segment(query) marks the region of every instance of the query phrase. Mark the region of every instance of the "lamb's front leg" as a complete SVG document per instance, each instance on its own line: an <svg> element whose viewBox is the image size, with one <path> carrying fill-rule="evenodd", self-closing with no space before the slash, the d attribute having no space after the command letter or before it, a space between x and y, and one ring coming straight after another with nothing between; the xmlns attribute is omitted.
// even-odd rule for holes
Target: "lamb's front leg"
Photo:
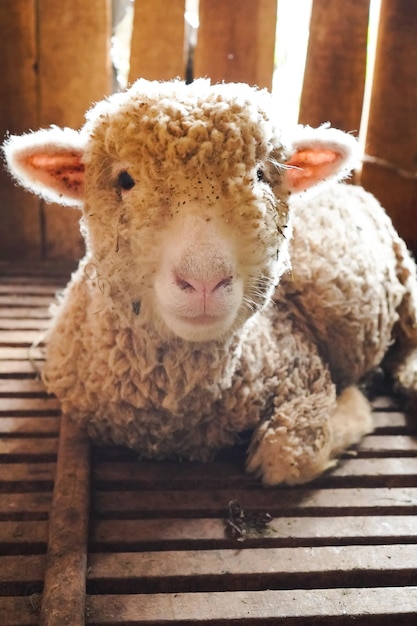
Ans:
<svg viewBox="0 0 417 626"><path fill-rule="evenodd" d="M337 399L333 383L329 383L324 390L309 393L305 392L275 406L273 414L259 425L253 436L248 453L247 470L262 476L263 483L270 485L275 485L280 483L295 484L310 481L335 464L335 457L348 447L356 443L373 428L371 410L367 400L356 387L348 387Z"/></svg>

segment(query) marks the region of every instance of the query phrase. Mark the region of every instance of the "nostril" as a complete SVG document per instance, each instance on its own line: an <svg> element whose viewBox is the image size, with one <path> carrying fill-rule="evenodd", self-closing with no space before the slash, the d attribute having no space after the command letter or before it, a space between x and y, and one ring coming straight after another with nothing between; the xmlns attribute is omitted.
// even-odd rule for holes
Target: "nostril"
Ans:
<svg viewBox="0 0 417 626"><path fill-rule="evenodd" d="M224 288L231 287L233 280L233 276L229 276L227 277L222 279L217 283L212 291L214 292L215 291L219 289Z"/></svg>
<svg viewBox="0 0 417 626"><path fill-rule="evenodd" d="M179 288L180 289L184 291L194 291L196 290L194 286L189 282L183 278L177 275L175 277L175 282L176 284Z"/></svg>
<svg viewBox="0 0 417 626"><path fill-rule="evenodd" d="M204 279L187 276L186 277L174 271L173 279L176 286L182 291L190 293L209 294L213 294L218 290L230 288L233 281L233 275L225 276L218 276L203 278Z"/></svg>

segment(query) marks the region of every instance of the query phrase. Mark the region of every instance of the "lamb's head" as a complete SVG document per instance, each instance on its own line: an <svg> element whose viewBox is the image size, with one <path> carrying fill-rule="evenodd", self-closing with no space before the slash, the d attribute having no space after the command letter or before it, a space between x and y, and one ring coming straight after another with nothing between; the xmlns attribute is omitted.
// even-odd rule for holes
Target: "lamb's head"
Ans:
<svg viewBox="0 0 417 626"><path fill-rule="evenodd" d="M243 84L211 85L204 79L187 86L178 81L162 83L139 80L126 92L114 95L94 107L87 115L87 122L80 132L55 127L20 137L11 137L4 147L9 169L21 183L49 200L80 205L83 211L82 228L86 239L89 268L106 286L102 295L115 312L132 324L150 324L167 339L173 334L186 340L199 342L219 339L234 331L265 305L287 264L288 228L288 198L291 193L303 191L326 178L341 178L351 169L355 151L355 139L331 128L316 129L300 128L290 137L285 137L276 123L272 97L264 90L257 90Z"/></svg>

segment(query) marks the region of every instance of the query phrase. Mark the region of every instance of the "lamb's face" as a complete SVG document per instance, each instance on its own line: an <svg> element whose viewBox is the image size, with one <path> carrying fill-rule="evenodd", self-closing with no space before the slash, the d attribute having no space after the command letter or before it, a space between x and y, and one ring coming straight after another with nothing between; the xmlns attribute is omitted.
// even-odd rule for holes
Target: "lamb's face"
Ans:
<svg viewBox="0 0 417 626"><path fill-rule="evenodd" d="M155 100L130 102L129 115L124 107L110 115L105 113L94 122L86 157L85 222L89 245L99 274L110 283L114 308L138 323L141 319L151 323L164 335L176 335L186 340L199 342L222 338L240 326L266 303L286 263L286 237L287 207L284 193L280 186L280 170L270 157L280 160L279 149L272 143L273 133L263 112L247 101L234 99L229 102L217 96L207 100L185 99L181 102Z"/></svg>
<svg viewBox="0 0 417 626"><path fill-rule="evenodd" d="M9 168L20 183L47 199L69 205L78 204L83 210L83 229L88 247L86 280L92 279L91 292L96 312L107 305L124 324L148 326L166 340L175 336L198 342L222 339L241 326L267 302L287 261L287 190L297 193L329 178L341 178L349 172L355 160L356 143L353 137L331 128L300 128L292 133L285 151L272 122L274 118L273 101L269 94L242 84L211 85L201 79L189 86L177 82L159 83L139 80L127 91L97 105L88 115L85 127L79 132L55 127L26 135L10 137L3 147Z"/></svg>

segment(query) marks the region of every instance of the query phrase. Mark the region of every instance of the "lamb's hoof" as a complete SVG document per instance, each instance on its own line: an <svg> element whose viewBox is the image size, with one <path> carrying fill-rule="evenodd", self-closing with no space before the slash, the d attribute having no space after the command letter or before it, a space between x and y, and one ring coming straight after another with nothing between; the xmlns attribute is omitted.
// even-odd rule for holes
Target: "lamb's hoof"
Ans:
<svg viewBox="0 0 417 626"><path fill-rule="evenodd" d="M266 429L262 434L262 425L255 433L249 449L246 467L247 471L261 478L265 485L272 486L284 483L290 485L301 484L312 480L336 464L336 460L329 458L330 450L328 446L319 450L314 458L303 454L299 449L292 449L287 441L284 442L277 432Z"/></svg>

